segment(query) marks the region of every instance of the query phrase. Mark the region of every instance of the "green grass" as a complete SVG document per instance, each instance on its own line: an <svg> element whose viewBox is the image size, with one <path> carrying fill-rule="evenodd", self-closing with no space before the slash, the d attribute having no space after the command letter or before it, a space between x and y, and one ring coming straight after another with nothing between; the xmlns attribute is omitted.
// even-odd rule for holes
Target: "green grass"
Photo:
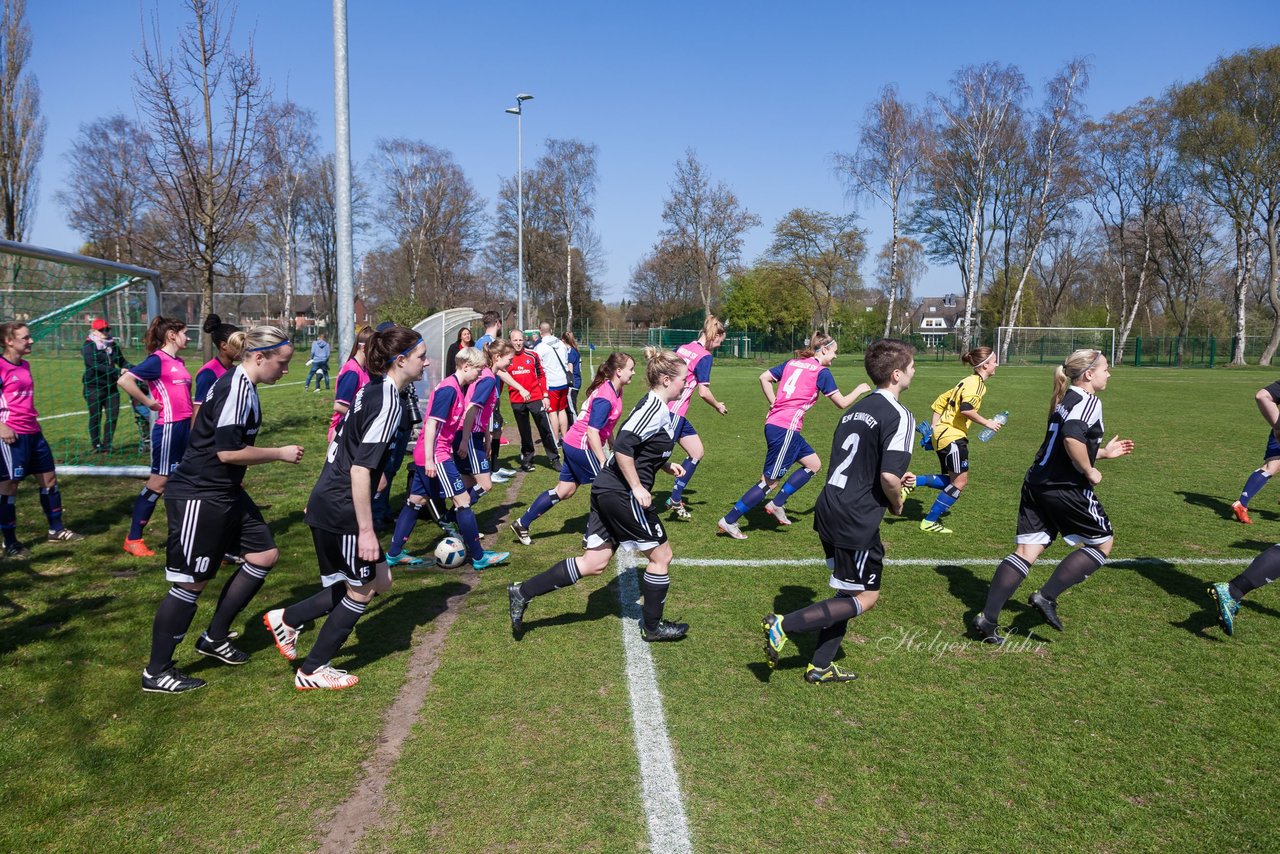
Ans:
<svg viewBox="0 0 1280 854"><path fill-rule="evenodd" d="M980 607L994 564L1011 549L1020 480L1043 434L1050 384L1048 370L1003 368L990 383L986 410L1010 409L1010 424L990 444L973 443L971 484L948 519L954 537L928 536L915 527L933 493L922 488L908 502L908 520L887 519L883 532L889 558L930 558L931 566L889 566L878 607L851 624L841 664L861 674L853 685L809 686L800 678L814 639L801 635L772 673L763 664L758 618L827 595L826 575L811 525L817 480L788 504L795 526L781 530L760 510L747 517L745 543L715 535L715 521L757 476L763 457L758 367L724 362L715 368L714 388L731 410L724 419L696 401L691 413L709 449L689 492L694 522L668 526L677 558L795 558L796 567L674 567L668 613L693 624L686 642L653 648L694 845L699 851L737 851L771 844L783 850L1275 850L1280 834L1269 791L1280 756L1276 719L1280 599L1264 588L1246 600L1230 640L1215 625L1204 586L1238 573L1239 566L1160 564L1106 568L1059 600L1066 633L1050 631L1024 601L1066 549L1051 548L1003 616L1029 643L1008 653L966 643L965 622ZM261 612L314 590L317 568L301 511L321 462L329 398L290 387L263 390L264 444L303 443L308 455L302 466L253 469L245 482L272 522L283 557L240 625L252 662L235 670L196 662L188 640L178 654L210 687L186 697L145 696L137 689L155 607L167 586L155 561L139 565L118 551L138 482L68 478L63 486L68 522L91 536L77 548L37 544L35 561L0 566L0 767L0 847L69 850L313 850L316 828L352 790L405 675L411 645L463 580L449 572L400 573L391 595L372 608L335 664L359 672L360 686L335 695L298 694L259 621ZM504 588L577 551L588 502L584 492L538 520L533 547L520 547L504 527L496 544L515 553L510 567L484 573L449 634L425 706L392 774L383 825L361 842L366 851L634 851L648 848L621 643L614 573L534 601L522 643L509 639ZM1107 430L1137 441L1132 457L1102 463L1101 497L1117 531L1116 559L1144 557L1249 559L1276 540L1280 489L1254 501L1252 528L1230 521L1228 507L1261 454L1266 433L1251 396L1273 378L1269 370L1120 370L1104 395ZM964 370L927 363L903 401L918 414ZM810 412L805 433L825 461L838 412L824 401ZM43 527L32 487L19 492L20 535L33 539ZM516 512L555 479L542 467L523 484ZM845 390L861 380L860 359L846 355L834 369ZM193 635L210 616L217 588L203 596ZM496 525L500 492L481 516L482 529ZM933 454L917 454L913 471L937 471ZM149 538L158 544L165 522L159 511Z"/></svg>

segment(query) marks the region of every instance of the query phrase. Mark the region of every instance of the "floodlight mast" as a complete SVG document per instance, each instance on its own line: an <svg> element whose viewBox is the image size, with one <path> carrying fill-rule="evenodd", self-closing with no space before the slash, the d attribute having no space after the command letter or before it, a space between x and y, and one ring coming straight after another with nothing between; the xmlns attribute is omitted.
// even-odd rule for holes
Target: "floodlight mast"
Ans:
<svg viewBox="0 0 1280 854"><path fill-rule="evenodd" d="M517 325L522 333L525 327L523 270L524 259L523 252L523 192L522 169L522 108L525 101L534 99L531 94L519 93L516 97L516 106L504 109L506 113L515 115L517 119L517 148L518 170L517 205L518 205L517 222L518 239L517 256L518 297L517 302Z"/></svg>

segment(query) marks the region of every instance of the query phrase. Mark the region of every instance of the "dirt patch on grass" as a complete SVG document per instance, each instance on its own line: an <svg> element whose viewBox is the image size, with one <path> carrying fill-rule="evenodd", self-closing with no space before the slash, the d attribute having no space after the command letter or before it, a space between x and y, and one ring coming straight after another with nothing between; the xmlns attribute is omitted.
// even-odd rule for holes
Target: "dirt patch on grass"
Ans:
<svg viewBox="0 0 1280 854"><path fill-rule="evenodd" d="M431 687L432 678L440 663L440 655L449 631L461 610L467 596L477 585L480 574L469 569L455 574L465 589L447 599L442 612L430 621L430 629L416 641L411 654L404 685L384 717L384 725L373 754L362 764L363 777L346 801L340 804L322 830L318 851L325 854L353 851L365 835L376 830L388 820L385 792L392 771ZM503 496L497 530L502 531L525 476L522 471L511 479Z"/></svg>

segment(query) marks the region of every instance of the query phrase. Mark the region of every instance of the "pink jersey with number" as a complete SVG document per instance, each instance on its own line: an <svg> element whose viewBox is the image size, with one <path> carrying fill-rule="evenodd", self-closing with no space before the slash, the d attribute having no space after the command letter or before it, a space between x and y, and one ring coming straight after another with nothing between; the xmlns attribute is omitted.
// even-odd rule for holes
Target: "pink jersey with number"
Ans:
<svg viewBox="0 0 1280 854"><path fill-rule="evenodd" d="M479 409L475 417L472 430L476 433L482 433L489 429L492 421L493 414L497 406L501 389L501 382L489 367L484 367L478 377L468 388L466 394L466 405L470 406L476 402L475 395L482 385L481 381L487 379L492 380L493 384L483 383L490 388L488 400L478 403Z"/></svg>
<svg viewBox="0 0 1280 854"><path fill-rule="evenodd" d="M612 382L604 382L593 391L586 401L579 416L565 434L563 440L563 444L583 450L590 450L587 440L587 432L591 410L594 402L598 399L606 399L610 404L610 412L606 424L598 430L602 445L610 439L621 414L623 406L620 395L613 387Z"/></svg>
<svg viewBox="0 0 1280 854"><path fill-rule="evenodd" d="M183 360L162 350L158 350L153 353L161 360L161 375L159 379L148 381L149 395L163 406L157 415L156 423L160 425L190 420L193 412L192 399L192 378Z"/></svg>
<svg viewBox="0 0 1280 854"><path fill-rule="evenodd" d="M819 395L819 382L823 374L827 373L827 380L822 384L834 391L834 381L828 369L815 358L792 359L784 364L773 404L766 418L766 424L789 430L801 430L805 414L816 401Z"/></svg>
<svg viewBox="0 0 1280 854"><path fill-rule="evenodd" d="M685 380L685 385L679 397L668 405L670 410L680 417L684 417L687 412L693 392L699 384L698 373L698 368L704 359L711 360L711 353L697 340L678 347L675 352L687 363L688 370Z"/></svg>
<svg viewBox="0 0 1280 854"><path fill-rule="evenodd" d="M437 421L437 426L433 458L434 463L442 462L451 458L453 440L461 426L466 405L466 396L455 375L449 375L432 392L427 405L428 418ZM426 466L426 457L425 440L427 431L423 429L415 446L413 459L418 466ZM439 409L437 397L445 389L451 389L454 393L448 412L442 417L436 413Z"/></svg>
<svg viewBox="0 0 1280 854"><path fill-rule="evenodd" d="M15 364L0 355L0 423L5 423L17 434L33 434L39 432L38 414L34 405L34 386L29 364L25 359Z"/></svg>

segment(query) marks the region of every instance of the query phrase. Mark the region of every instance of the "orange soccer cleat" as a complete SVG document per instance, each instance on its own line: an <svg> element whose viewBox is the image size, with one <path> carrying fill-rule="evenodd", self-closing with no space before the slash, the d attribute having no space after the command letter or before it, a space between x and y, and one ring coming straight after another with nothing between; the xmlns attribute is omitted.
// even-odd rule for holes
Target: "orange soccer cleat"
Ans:
<svg viewBox="0 0 1280 854"><path fill-rule="evenodd" d="M123 550L128 554L135 557L153 557L156 553L147 547L144 541L140 538L135 540L131 540L126 538L123 544Z"/></svg>
<svg viewBox="0 0 1280 854"><path fill-rule="evenodd" d="M1247 525L1252 523L1248 513L1247 507L1237 500L1232 504L1231 508L1237 520L1242 523Z"/></svg>

